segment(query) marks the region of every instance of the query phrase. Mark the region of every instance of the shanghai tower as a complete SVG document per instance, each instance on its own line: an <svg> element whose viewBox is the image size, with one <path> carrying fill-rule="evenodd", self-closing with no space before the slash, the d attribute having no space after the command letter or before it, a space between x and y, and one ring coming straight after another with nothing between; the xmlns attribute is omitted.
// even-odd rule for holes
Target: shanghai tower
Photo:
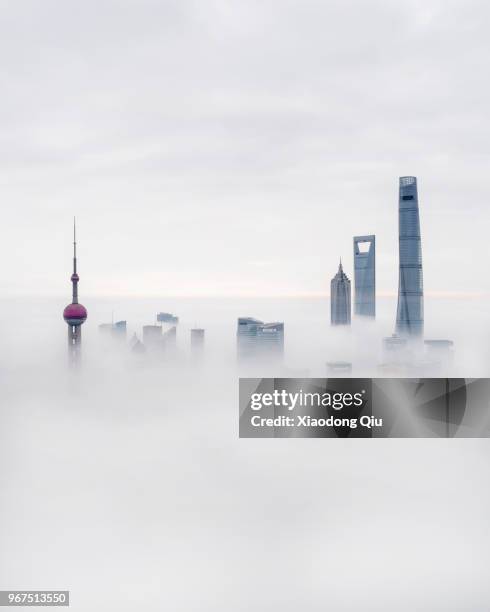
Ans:
<svg viewBox="0 0 490 612"><path fill-rule="evenodd" d="M400 336L419 336L423 334L424 319L423 296L423 281L421 241L418 200L417 185L416 177L407 176L399 178L399 283L396 331Z"/></svg>

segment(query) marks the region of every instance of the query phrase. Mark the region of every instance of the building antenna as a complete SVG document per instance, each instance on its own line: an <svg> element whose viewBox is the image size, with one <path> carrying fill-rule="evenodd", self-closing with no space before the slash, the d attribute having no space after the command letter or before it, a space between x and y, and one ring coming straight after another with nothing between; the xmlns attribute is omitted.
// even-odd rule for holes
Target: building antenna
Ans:
<svg viewBox="0 0 490 612"><path fill-rule="evenodd" d="M73 272L75 275L77 271L76 268L76 219L74 215L73 222Z"/></svg>

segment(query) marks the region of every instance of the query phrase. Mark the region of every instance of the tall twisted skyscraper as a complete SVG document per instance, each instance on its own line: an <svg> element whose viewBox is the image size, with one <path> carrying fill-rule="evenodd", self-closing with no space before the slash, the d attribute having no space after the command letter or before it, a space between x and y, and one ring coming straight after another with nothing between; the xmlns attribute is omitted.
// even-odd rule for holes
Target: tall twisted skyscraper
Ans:
<svg viewBox="0 0 490 612"><path fill-rule="evenodd" d="M340 261L338 272L331 281L331 325L351 325L351 283L347 276L343 270L342 264Z"/></svg>
<svg viewBox="0 0 490 612"><path fill-rule="evenodd" d="M68 350L70 363L75 364L78 362L81 345L81 326L85 321L87 317L87 311L83 305L79 304L78 299L78 287L79 277L77 271L76 240L76 229L74 220L73 237L73 272L71 276L72 288L72 303L66 306L63 312L63 317L68 326Z"/></svg>
<svg viewBox="0 0 490 612"><path fill-rule="evenodd" d="M421 241L418 200L417 185L416 177L400 177L399 182L399 284L396 331L401 336L421 336L423 332L424 319L423 298L423 281Z"/></svg>

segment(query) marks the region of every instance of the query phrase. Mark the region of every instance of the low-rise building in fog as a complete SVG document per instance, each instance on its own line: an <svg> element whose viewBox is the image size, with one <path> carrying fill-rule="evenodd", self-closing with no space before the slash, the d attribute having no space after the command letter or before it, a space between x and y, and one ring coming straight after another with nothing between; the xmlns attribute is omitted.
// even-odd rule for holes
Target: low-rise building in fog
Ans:
<svg viewBox="0 0 490 612"><path fill-rule="evenodd" d="M145 325L143 328L143 342L146 348L153 352L158 352L162 353L171 352L176 348L176 333L177 329L175 325L165 330L162 325Z"/></svg>
<svg viewBox="0 0 490 612"><path fill-rule="evenodd" d="M454 345L453 341L445 339L429 339L423 341L428 351L436 353L441 353L443 354L452 353Z"/></svg>
<svg viewBox="0 0 490 612"><path fill-rule="evenodd" d="M143 328L143 343L147 349L152 350L163 350L163 340L162 327L159 325L144 325Z"/></svg>
<svg viewBox="0 0 490 612"><path fill-rule="evenodd" d="M117 340L126 340L127 332L127 321L118 321L114 323L103 323L98 326L99 334L102 336Z"/></svg>
<svg viewBox="0 0 490 612"><path fill-rule="evenodd" d="M386 362L378 365L377 369L380 376L384 377L405 378L425 378L438 377L440 372L440 365L436 362L422 359L412 358L404 361L396 362Z"/></svg>
<svg viewBox="0 0 490 612"><path fill-rule="evenodd" d="M172 350L176 348L177 336L177 329L175 325L169 329L165 330L162 335L163 343L163 348L166 350Z"/></svg>
<svg viewBox="0 0 490 612"><path fill-rule="evenodd" d="M146 349L144 345L138 338L136 334L137 333L134 333L131 339L129 344L131 352L135 353L136 354L141 354L146 352Z"/></svg>
<svg viewBox="0 0 490 612"><path fill-rule="evenodd" d="M201 328L194 328L190 330L190 339L191 359L194 361L199 361L203 358L204 354L205 330Z"/></svg>
<svg viewBox="0 0 490 612"><path fill-rule="evenodd" d="M177 325L179 321L179 317L170 313L163 312L159 312L158 314L157 312L157 322L160 323L166 323L174 325Z"/></svg>
<svg viewBox="0 0 490 612"><path fill-rule="evenodd" d="M389 368L390 366L403 364L409 360L409 350L408 339L405 337L401 337L395 334L391 335L393 336L385 337L382 342L383 365Z"/></svg>
<svg viewBox="0 0 490 612"><path fill-rule="evenodd" d="M120 320L122 321L118 321L113 324L113 333L116 337L125 339L127 334L127 322L124 320Z"/></svg>
<svg viewBox="0 0 490 612"><path fill-rule="evenodd" d="M424 340L424 344L426 351L427 359L439 364L440 368L440 375L448 375L448 370L453 366L454 356L454 345L453 341L446 339L430 339L428 340Z"/></svg>
<svg viewBox="0 0 490 612"><path fill-rule="evenodd" d="M250 317L239 317L237 324L237 351L239 360L244 360L252 358L272 358L277 359L283 357L284 347L284 322L267 323Z"/></svg>
<svg viewBox="0 0 490 612"><path fill-rule="evenodd" d="M201 328L194 328L190 330L191 350L193 351L197 350L199 351L203 350L204 346L205 334L205 330Z"/></svg>
<svg viewBox="0 0 490 612"><path fill-rule="evenodd" d="M334 361L330 362L327 362L326 367L327 365L327 376L333 376L343 377L345 376L349 377L352 373L352 363L345 361Z"/></svg>
<svg viewBox="0 0 490 612"><path fill-rule="evenodd" d="M408 345L408 341L406 337L401 337L394 334L391 336L383 338L383 350L388 354L393 354L402 352L407 349Z"/></svg>

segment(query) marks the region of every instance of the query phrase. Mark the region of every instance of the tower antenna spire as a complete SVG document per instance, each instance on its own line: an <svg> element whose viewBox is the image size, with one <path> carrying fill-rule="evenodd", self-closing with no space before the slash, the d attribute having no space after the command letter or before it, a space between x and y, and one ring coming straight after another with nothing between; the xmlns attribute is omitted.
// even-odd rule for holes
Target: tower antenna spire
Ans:
<svg viewBox="0 0 490 612"><path fill-rule="evenodd" d="M71 278L72 284L72 303L78 303L78 284L79 278L77 272L77 266L76 243L76 219L74 215L73 222L73 273Z"/></svg>
<svg viewBox="0 0 490 612"><path fill-rule="evenodd" d="M73 272L77 272L77 224L76 219L77 218L73 217Z"/></svg>
<svg viewBox="0 0 490 612"><path fill-rule="evenodd" d="M77 271L76 268L76 219L74 215L73 222L73 272L75 275Z"/></svg>

